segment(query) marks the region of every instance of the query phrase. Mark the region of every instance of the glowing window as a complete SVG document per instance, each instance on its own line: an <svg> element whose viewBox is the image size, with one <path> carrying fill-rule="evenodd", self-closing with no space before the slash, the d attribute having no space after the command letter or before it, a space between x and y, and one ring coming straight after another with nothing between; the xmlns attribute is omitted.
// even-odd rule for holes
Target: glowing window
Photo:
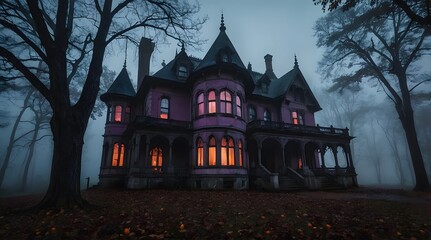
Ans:
<svg viewBox="0 0 431 240"><path fill-rule="evenodd" d="M238 96L236 96L236 115L240 117L242 117L242 109L241 98Z"/></svg>
<svg viewBox="0 0 431 240"><path fill-rule="evenodd" d="M257 120L256 119L256 111L254 107L253 106L249 106L249 121Z"/></svg>
<svg viewBox="0 0 431 240"><path fill-rule="evenodd" d="M231 114L232 112L232 99L231 95L227 90L220 92L220 111L223 113L227 113Z"/></svg>
<svg viewBox="0 0 431 240"><path fill-rule="evenodd" d="M114 145L112 159L112 166L123 166L124 164L124 153L125 149L124 144L115 143Z"/></svg>
<svg viewBox="0 0 431 240"><path fill-rule="evenodd" d="M226 165L230 165L231 166L235 164L234 147L234 142L232 138L228 137L223 137L221 141L221 165L226 166Z"/></svg>
<svg viewBox="0 0 431 240"><path fill-rule="evenodd" d="M202 140L200 137L197 141L197 165L199 166L203 166L204 157L203 144Z"/></svg>
<svg viewBox="0 0 431 240"><path fill-rule="evenodd" d="M296 111L293 111L292 114L292 123L297 125L300 124L298 125L302 125L304 124L303 119L303 117L301 113Z"/></svg>
<svg viewBox="0 0 431 240"><path fill-rule="evenodd" d="M162 167L163 159L163 153L161 148L157 147L150 149L151 165L154 169L158 169L158 168Z"/></svg>
<svg viewBox="0 0 431 240"><path fill-rule="evenodd" d="M115 107L115 112L114 121L117 122L121 122L122 118L122 106L118 105L116 106Z"/></svg>
<svg viewBox="0 0 431 240"><path fill-rule="evenodd" d="M243 166L243 151L242 142L240 139L238 142L238 151L239 155L238 153L239 159L239 166Z"/></svg>
<svg viewBox="0 0 431 240"><path fill-rule="evenodd" d="M215 166L216 164L216 141L214 137L211 137L209 141L208 151L209 165L211 166Z"/></svg>
<svg viewBox="0 0 431 240"><path fill-rule="evenodd" d="M204 94L202 93L200 93L197 98L197 112L199 116L204 114Z"/></svg>
<svg viewBox="0 0 431 240"><path fill-rule="evenodd" d="M160 104L160 118L164 119L168 119L169 117L169 99L167 98L162 98Z"/></svg>
<svg viewBox="0 0 431 240"><path fill-rule="evenodd" d="M267 110L265 110L264 115L264 121L271 121L271 113Z"/></svg>
<svg viewBox="0 0 431 240"><path fill-rule="evenodd" d="M208 113L215 113L216 111L216 98L215 91L210 91L208 95Z"/></svg>

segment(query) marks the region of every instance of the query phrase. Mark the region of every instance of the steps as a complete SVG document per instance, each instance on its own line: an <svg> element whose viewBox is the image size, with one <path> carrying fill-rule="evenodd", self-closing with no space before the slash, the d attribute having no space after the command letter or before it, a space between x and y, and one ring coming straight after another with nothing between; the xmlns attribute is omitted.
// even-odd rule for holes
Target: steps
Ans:
<svg viewBox="0 0 431 240"><path fill-rule="evenodd" d="M301 191L306 189L303 184L298 183L298 182L291 178L287 176L279 176L279 189L283 191Z"/></svg>

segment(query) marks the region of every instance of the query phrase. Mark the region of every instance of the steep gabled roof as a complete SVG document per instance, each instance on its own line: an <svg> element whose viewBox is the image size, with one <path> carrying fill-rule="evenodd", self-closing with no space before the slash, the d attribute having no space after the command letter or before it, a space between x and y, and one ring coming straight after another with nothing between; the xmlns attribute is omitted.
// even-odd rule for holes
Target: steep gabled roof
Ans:
<svg viewBox="0 0 431 240"><path fill-rule="evenodd" d="M183 47L180 53L175 56L176 57L152 76L154 77L169 80L179 82L185 82L186 78L182 78L178 77L177 72L177 66L180 64L187 66L189 73L192 72L195 67L198 63L199 60L195 58L191 57L189 57L185 51L184 47Z"/></svg>
<svg viewBox="0 0 431 240"><path fill-rule="evenodd" d="M127 71L126 67L123 67L123 68L117 77L107 91L107 92L102 95L103 98L103 96L112 95L121 95L129 97L134 97L136 94L135 90L132 84Z"/></svg>
<svg viewBox="0 0 431 240"><path fill-rule="evenodd" d="M227 53L229 56L229 63L235 64L238 68L246 69L235 48L229 38L225 32L226 28L224 25L223 14L222 16L222 20L219 34L205 56L195 70L196 71L220 63L220 53L223 52Z"/></svg>

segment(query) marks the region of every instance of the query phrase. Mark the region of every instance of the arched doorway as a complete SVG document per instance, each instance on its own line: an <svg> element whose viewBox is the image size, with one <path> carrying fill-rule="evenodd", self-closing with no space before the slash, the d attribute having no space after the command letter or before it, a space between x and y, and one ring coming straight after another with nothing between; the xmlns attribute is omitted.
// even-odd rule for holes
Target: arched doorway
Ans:
<svg viewBox="0 0 431 240"><path fill-rule="evenodd" d="M168 164L169 156L169 141L166 137L160 136L155 136L157 137L153 137L150 141L149 148L147 166L149 166L156 172L166 172Z"/></svg>
<svg viewBox="0 0 431 240"><path fill-rule="evenodd" d="M282 172L283 168L282 149L281 145L276 139L270 138L263 140L262 147L261 155L262 164L270 171L274 173L278 173Z"/></svg>
<svg viewBox="0 0 431 240"><path fill-rule="evenodd" d="M189 166L190 162L190 148L188 142L185 138L181 137L174 139L172 146L172 163L173 171L179 174L184 173L186 172Z"/></svg>
<svg viewBox="0 0 431 240"><path fill-rule="evenodd" d="M301 148L299 142L295 141L289 141L286 145L284 149L285 161L285 165L293 169L302 169L303 165L303 161L301 152Z"/></svg>
<svg viewBox="0 0 431 240"><path fill-rule="evenodd" d="M320 165L320 160L319 156L320 150L318 144L314 142L310 142L305 145L305 165L311 169L313 169Z"/></svg>

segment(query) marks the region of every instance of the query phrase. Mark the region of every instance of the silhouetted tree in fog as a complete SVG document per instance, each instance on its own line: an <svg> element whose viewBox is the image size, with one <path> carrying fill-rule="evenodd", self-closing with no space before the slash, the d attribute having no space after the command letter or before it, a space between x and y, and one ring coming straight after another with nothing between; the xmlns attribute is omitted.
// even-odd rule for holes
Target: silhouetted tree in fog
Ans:
<svg viewBox="0 0 431 240"><path fill-rule="evenodd" d="M16 1L2 0L0 5L0 62L4 65L2 81L13 81L24 76L48 102L52 110L52 117L50 123L54 143L50 182L47 193L38 207L62 207L85 206L86 202L81 198L80 187L81 158L84 135L98 95L103 61L107 46L118 37L128 37L136 42L144 33L138 29L145 29L146 36L157 37L169 36L189 44L196 44L195 34L200 28L204 20L194 18L195 13L199 10L198 6L185 1L172 1L156 0L136 1L130 0L114 1L110 0L78 1ZM76 72L86 60L90 63L85 70L85 75L80 77L82 81L79 98L75 99L71 96L71 83L77 80ZM43 61L44 76L39 78L35 75L38 61ZM50 80L46 83L40 79Z"/></svg>
<svg viewBox="0 0 431 240"><path fill-rule="evenodd" d="M416 131L411 98L412 91L420 91L420 85L429 80L412 78L412 76L419 74L417 60L430 52L429 32L424 28L416 24L400 9L387 4L377 4L372 8L365 4L358 4L347 12L334 11L316 22L315 29L319 47L325 47L325 52L320 67L322 73L326 79L332 79L334 89L344 89L347 85L369 82L375 86L380 86L393 103L405 133L415 174L416 185L414 190L428 191L430 188Z"/></svg>

